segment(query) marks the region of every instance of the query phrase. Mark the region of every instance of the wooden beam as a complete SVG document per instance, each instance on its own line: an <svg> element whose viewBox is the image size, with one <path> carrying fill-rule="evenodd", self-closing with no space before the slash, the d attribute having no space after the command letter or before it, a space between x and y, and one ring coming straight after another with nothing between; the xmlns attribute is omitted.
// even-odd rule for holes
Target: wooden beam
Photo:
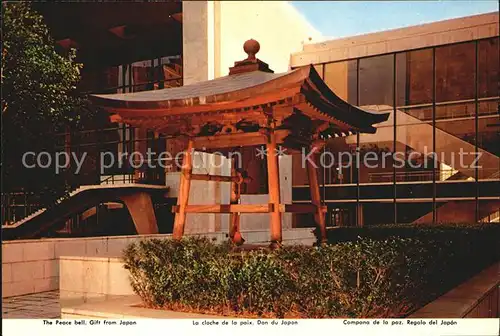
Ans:
<svg viewBox="0 0 500 336"><path fill-rule="evenodd" d="M339 122L338 120L325 113L323 113L319 111L309 104L304 97L304 101L295 105L295 108L299 109L303 114L313 119L319 120L330 123L334 123Z"/></svg>
<svg viewBox="0 0 500 336"><path fill-rule="evenodd" d="M185 213L268 213L273 212L274 208L272 204L217 204L213 205L188 205L185 209ZM180 209L179 205L173 206L172 211L175 213L179 213Z"/></svg>
<svg viewBox="0 0 500 336"><path fill-rule="evenodd" d="M304 98L303 101L294 106L312 119L320 120L337 125L340 129L346 131L352 128L349 124L344 121L340 119L335 118L326 112L322 112L315 107Z"/></svg>
<svg viewBox="0 0 500 336"><path fill-rule="evenodd" d="M271 246L274 247L281 245L282 239L282 228L280 206L280 195L279 176L278 157L276 151L277 142L276 135L273 129L270 129L268 135L268 140L266 144L267 152L268 187L269 195L269 201L274 207L273 212L271 212L270 219Z"/></svg>
<svg viewBox="0 0 500 336"><path fill-rule="evenodd" d="M326 242L326 229L325 218L324 214L321 209L321 200L317 169L313 164L315 163L307 160L307 169L309 181L310 191L312 203L316 208L316 212L314 216L316 224L319 230L319 241L322 243ZM315 157L312 155L311 159Z"/></svg>
<svg viewBox="0 0 500 336"><path fill-rule="evenodd" d="M240 111L228 112L210 113L194 114L190 119L192 124L204 125L208 123L215 122L222 124L235 124L243 120L257 123L264 118L263 113L261 109L254 110L250 110L244 111L244 116Z"/></svg>
<svg viewBox="0 0 500 336"><path fill-rule="evenodd" d="M238 205L240 202L241 188L241 184L242 180L241 175L237 175L235 164L236 163L233 158L231 161L231 177L238 180L234 180L231 186L231 192L230 201L231 205ZM243 244L244 241L241 235L240 228L240 213L235 212L230 214L230 222L229 235L234 244L239 245Z"/></svg>
<svg viewBox="0 0 500 336"><path fill-rule="evenodd" d="M230 182L235 183L240 182L242 183L250 179L244 179L240 176L236 175L232 176L210 175L204 174L192 174L191 176L191 180L204 181L226 182Z"/></svg>
<svg viewBox="0 0 500 336"><path fill-rule="evenodd" d="M194 147L197 148L212 148L210 149L223 148L241 147L252 146L267 144L267 136L262 132L252 132L248 133L238 133L223 135L217 135L201 137L194 137ZM282 144L285 138L290 134L290 130L280 130L276 131L276 143Z"/></svg>
<svg viewBox="0 0 500 336"><path fill-rule="evenodd" d="M237 204L223 205L217 204L219 205L189 205L185 208L187 213L266 213L273 212L274 206L271 204L262 204L258 205L248 204ZM282 213L286 212L291 213L316 213L318 210L317 206L313 204L282 204L278 207L278 211ZM323 205L318 208L322 213L327 213L327 207ZM179 205L174 205L171 212L177 213L179 210Z"/></svg>
<svg viewBox="0 0 500 336"><path fill-rule="evenodd" d="M184 233L185 224L186 220L186 209L188 205L189 196L191 181L191 177L193 165L192 152L193 154L193 140L189 138L186 151L184 153L183 162L181 171L179 191L178 202L179 209L175 217L174 223L173 234L173 238L179 240L181 239Z"/></svg>
<svg viewBox="0 0 500 336"><path fill-rule="evenodd" d="M331 125L329 122L325 122L321 123L319 126L318 125L314 131L314 133L320 133L328 129Z"/></svg>
<svg viewBox="0 0 500 336"><path fill-rule="evenodd" d="M323 148L326 144L327 143L325 140L317 139L313 141L310 146L311 150L312 151L316 151L314 152L319 153Z"/></svg>
<svg viewBox="0 0 500 336"><path fill-rule="evenodd" d="M110 122L113 123L123 122L122 117L120 115L116 114L111 114L109 117Z"/></svg>
<svg viewBox="0 0 500 336"><path fill-rule="evenodd" d="M311 139L306 138L306 137L291 133L290 135L286 137L284 142L282 145L288 149L286 150L290 150L295 151L301 153L304 149L305 148L309 148L311 145Z"/></svg>

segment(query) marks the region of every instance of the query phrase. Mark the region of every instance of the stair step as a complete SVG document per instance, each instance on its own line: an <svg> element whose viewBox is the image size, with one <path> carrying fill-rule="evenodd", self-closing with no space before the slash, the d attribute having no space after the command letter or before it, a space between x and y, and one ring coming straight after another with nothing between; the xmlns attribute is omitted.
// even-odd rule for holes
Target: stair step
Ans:
<svg viewBox="0 0 500 336"><path fill-rule="evenodd" d="M68 196L64 197L60 197L55 203L54 205L58 205L62 203L64 200L68 199L77 194L81 192L81 191L98 189L104 187L101 185L91 185L87 186L82 186L70 192ZM28 221L46 211L48 209L44 208L42 208L37 210L29 215L13 223L7 224L2 225L2 227L11 227L16 225L20 225L27 221ZM105 185L104 188L106 188Z"/></svg>
<svg viewBox="0 0 500 336"><path fill-rule="evenodd" d="M21 224L33 218L46 211L46 208L41 208L27 216L13 223L6 225L2 225L2 227L7 227L12 226L17 224ZM68 198L73 196L80 192L80 191L84 189L83 187L78 187L80 188L75 189L68 194ZM55 202L55 204L59 204L64 201L67 197L59 197Z"/></svg>

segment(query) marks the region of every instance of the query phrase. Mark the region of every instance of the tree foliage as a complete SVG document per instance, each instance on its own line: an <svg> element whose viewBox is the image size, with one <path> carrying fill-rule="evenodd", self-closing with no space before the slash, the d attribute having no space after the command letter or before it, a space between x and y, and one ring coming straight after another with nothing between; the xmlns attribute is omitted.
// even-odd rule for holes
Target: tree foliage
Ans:
<svg viewBox="0 0 500 336"><path fill-rule="evenodd" d="M79 81L81 65L75 62L75 51L71 50L66 54L59 54L56 50L56 46L41 15L32 9L31 4L27 2L7 2L2 5L3 31L1 81L3 97L2 104L2 166L5 190L21 188L34 191L44 189L56 190L63 186L62 176L55 174L53 167L44 169L26 169L22 163L22 156L25 152L32 151L37 153L42 151L55 152L55 134L63 131L66 126L73 126L81 120L83 99L76 94L76 86Z"/></svg>

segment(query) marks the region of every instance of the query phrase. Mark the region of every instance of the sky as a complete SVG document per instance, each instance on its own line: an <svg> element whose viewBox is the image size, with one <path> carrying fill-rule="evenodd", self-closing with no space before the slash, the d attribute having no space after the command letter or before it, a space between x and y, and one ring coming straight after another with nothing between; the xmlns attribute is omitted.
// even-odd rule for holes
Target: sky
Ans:
<svg viewBox="0 0 500 336"><path fill-rule="evenodd" d="M490 12L498 11L499 5L497 0L436 0L412 1L291 1L292 5L296 7L302 14L324 37L337 38L374 32L454 18Z"/></svg>

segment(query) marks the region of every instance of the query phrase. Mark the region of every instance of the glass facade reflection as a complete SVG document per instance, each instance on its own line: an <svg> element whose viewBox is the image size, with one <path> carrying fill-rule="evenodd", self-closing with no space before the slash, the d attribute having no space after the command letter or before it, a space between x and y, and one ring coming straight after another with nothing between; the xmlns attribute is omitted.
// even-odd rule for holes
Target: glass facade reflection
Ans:
<svg viewBox="0 0 500 336"><path fill-rule="evenodd" d="M77 184L91 184L129 182L134 179L159 183L163 183L165 173L158 168L136 171L133 160L124 160L109 167L107 163L102 169L101 153L115 153L116 157L128 157L133 153L137 151L145 154L148 147L154 153L163 152L166 145L166 136L139 129L120 123L110 123L107 116L104 118L99 118L82 130L73 130L69 133L61 134L57 140L60 148L68 148L72 151L79 153L85 152L90 159L85 161L80 173L75 179ZM182 86L182 60L181 55L160 57L124 64L99 68L83 68L79 91L87 93L126 93L160 89L164 88ZM156 162L160 159L155 155L151 155L150 159Z"/></svg>
<svg viewBox="0 0 500 336"><path fill-rule="evenodd" d="M322 168L324 200L329 207L327 222L332 226L370 225L392 223L499 222L500 163L499 88L499 37L466 42L315 65L316 69L335 93L343 99L370 111L390 112L391 116L387 122L378 125L376 134L363 134L331 139L325 150L333 154L344 152L355 153L358 149L360 165L347 168L331 165ZM294 164L294 201L307 200L308 194L300 167ZM367 165L366 156L374 156Z"/></svg>

